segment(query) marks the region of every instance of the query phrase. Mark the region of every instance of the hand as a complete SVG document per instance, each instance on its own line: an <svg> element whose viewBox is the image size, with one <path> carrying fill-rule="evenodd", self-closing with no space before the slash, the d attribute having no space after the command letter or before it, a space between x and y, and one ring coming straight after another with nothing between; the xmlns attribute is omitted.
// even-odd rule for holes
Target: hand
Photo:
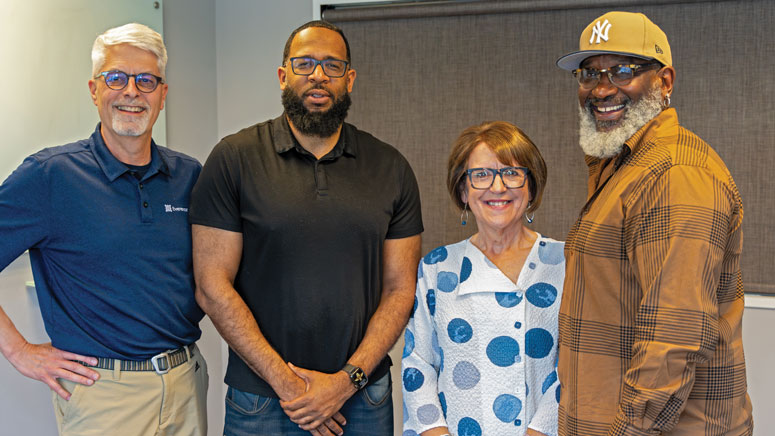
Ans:
<svg viewBox="0 0 775 436"><path fill-rule="evenodd" d="M314 436L316 430L323 435L328 434L320 431L322 425L339 435L343 433L339 425L345 425L346 421L339 411L343 405L356 391L348 376L343 372L328 374L296 367L291 363L287 363L292 371L305 381L307 388L303 395L290 401L281 401L280 405L291 420L305 430L310 431Z"/></svg>
<svg viewBox="0 0 775 436"><path fill-rule="evenodd" d="M60 385L56 379L60 378L86 385L92 385L99 377L99 373L73 360L77 360L85 362L91 365L96 365L98 361L93 357L88 357L54 348L51 343L39 344L32 344L25 342L17 349L12 352L7 356L10 363L22 374L30 378L43 382L65 400L69 400L71 394Z"/></svg>

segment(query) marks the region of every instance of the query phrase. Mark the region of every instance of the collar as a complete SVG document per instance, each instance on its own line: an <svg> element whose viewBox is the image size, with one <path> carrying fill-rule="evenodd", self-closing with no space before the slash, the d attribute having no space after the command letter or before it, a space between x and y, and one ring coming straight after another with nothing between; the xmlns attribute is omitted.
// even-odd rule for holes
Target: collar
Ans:
<svg viewBox="0 0 775 436"><path fill-rule="evenodd" d="M95 131L90 138L90 148L98 164L109 181L112 182L128 171L128 167L114 156L112 154L107 147L100 132L101 126L101 122L97 124ZM156 143L151 139L151 159L150 166L142 180L146 179L159 172L170 176L169 166L165 157L159 152Z"/></svg>
<svg viewBox="0 0 775 436"><path fill-rule="evenodd" d="M458 295L464 295L476 293L505 293L524 292L522 285L525 281L531 281L530 274L524 274L520 273L516 284L513 282L488 259L481 250L474 245L469 238L465 242L464 255L470 262L471 271L469 276L459 284L457 291ZM539 233L525 261L525 266L534 259L534 251L536 251L542 237ZM522 272L531 271L523 266ZM462 268L465 269L465 260ZM465 273L461 272L461 276Z"/></svg>
<svg viewBox="0 0 775 436"><path fill-rule="evenodd" d="M289 122L286 116L285 112L278 117L271 121L271 126L274 148L277 153L281 154L293 149L302 154L311 154L303 148L293 134L290 128ZM344 122L336 146L324 157L329 158L337 158L343 155L347 155L356 158L355 136L354 127Z"/></svg>

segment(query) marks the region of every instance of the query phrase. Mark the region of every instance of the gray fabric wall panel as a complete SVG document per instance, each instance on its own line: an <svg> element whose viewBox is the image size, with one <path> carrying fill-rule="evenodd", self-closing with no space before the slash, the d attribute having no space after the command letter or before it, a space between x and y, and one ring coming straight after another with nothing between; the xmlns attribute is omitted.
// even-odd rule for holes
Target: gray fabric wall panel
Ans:
<svg viewBox="0 0 775 436"><path fill-rule="evenodd" d="M577 48L578 34L589 22L609 9L576 9L381 19L338 22L350 39L354 68L358 71L349 121L399 148L414 167L421 189L425 227L423 250L462 239L475 231L475 223L461 228L458 212L451 204L445 189L446 161L451 143L464 128L487 120L507 120L519 126L536 142L550 168L548 185L533 228L556 239L564 239L586 197L586 169L577 141L576 86L570 74L555 67L556 58ZM727 163L743 196L745 211L744 278L747 292L775 293L775 224L770 213L775 195L775 178L771 172L775 161L775 76L775 39L771 27L775 20L775 1L728 1L677 3L615 9L644 12L666 32L671 43L677 76L673 102L682 123L711 144Z"/></svg>

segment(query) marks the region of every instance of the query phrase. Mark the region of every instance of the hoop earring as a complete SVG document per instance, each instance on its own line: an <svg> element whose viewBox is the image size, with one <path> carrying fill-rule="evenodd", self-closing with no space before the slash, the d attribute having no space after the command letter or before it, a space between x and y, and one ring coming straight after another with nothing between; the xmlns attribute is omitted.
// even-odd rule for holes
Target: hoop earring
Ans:
<svg viewBox="0 0 775 436"><path fill-rule="evenodd" d="M467 222L468 222L469 216L467 208L467 201L464 205L464 208L461 214L461 226L466 226Z"/></svg>
<svg viewBox="0 0 775 436"><path fill-rule="evenodd" d="M670 107L671 103L670 95L668 94L667 94L663 102L665 108L666 108Z"/></svg>
<svg viewBox="0 0 775 436"><path fill-rule="evenodd" d="M528 223L533 223L535 214L534 210L533 213L532 212L529 216L526 212L524 216L525 218ZM528 203L528 208L530 208L531 204L532 203Z"/></svg>

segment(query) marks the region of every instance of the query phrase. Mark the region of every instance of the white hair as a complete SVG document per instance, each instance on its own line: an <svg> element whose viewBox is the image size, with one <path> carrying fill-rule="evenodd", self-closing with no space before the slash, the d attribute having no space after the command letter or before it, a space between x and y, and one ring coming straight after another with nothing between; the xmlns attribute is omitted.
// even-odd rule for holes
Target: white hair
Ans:
<svg viewBox="0 0 775 436"><path fill-rule="evenodd" d="M586 155L601 158L606 158L614 156L620 153L625 142L642 127L662 111L661 98L661 89L658 82L650 91L644 94L640 100L633 104L628 105L627 110L618 126L610 130L599 131L594 116L586 106L579 106L579 115L580 119L579 132L580 146Z"/></svg>
<svg viewBox="0 0 775 436"><path fill-rule="evenodd" d="M166 80L166 76L167 52L161 35L147 26L137 23L130 23L121 26L109 29L97 37L93 45L91 54L92 62L92 77L96 77L104 65L106 57L106 49L111 46L122 44L128 44L134 47L151 52L157 57L157 62L161 77Z"/></svg>

